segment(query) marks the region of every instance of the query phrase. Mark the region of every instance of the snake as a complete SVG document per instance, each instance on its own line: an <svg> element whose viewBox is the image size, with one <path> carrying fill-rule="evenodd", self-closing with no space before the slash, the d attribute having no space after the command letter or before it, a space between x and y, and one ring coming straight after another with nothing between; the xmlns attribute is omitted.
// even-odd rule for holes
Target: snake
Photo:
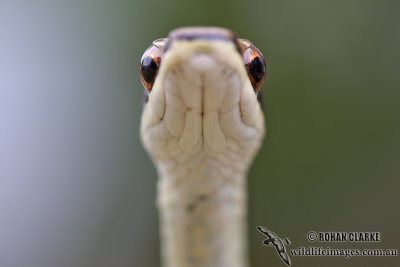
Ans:
<svg viewBox="0 0 400 267"><path fill-rule="evenodd" d="M140 61L139 70L145 93L140 129L141 140L156 167L158 176L156 204L159 210L161 243L161 261L163 267L244 267L249 265L247 231L247 171L262 143L265 132L261 87L266 75L266 64L262 54L251 41L239 38L230 30L219 27L183 27L171 31L167 38L158 39L153 42L144 53Z"/></svg>

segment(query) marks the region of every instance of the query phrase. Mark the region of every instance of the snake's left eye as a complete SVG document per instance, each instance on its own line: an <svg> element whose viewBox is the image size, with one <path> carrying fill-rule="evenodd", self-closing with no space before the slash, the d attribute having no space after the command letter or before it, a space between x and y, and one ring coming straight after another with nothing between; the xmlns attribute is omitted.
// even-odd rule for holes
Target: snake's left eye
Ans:
<svg viewBox="0 0 400 267"><path fill-rule="evenodd" d="M150 47L145 51L141 59L140 64L140 70L141 80L144 87L150 92L152 88L156 78L160 66L163 53L165 44L168 39L159 39L154 41Z"/></svg>
<svg viewBox="0 0 400 267"><path fill-rule="evenodd" d="M243 39L239 39L239 46L241 50L245 66L250 80L254 90L257 93L261 87L262 84L266 76L266 72L267 70L265 62L263 57L260 51L248 40Z"/></svg>

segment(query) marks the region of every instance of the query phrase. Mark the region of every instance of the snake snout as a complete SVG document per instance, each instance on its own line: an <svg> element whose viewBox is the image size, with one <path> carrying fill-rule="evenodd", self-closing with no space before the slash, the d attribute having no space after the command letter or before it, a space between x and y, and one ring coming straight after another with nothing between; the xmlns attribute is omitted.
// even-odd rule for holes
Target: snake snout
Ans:
<svg viewBox="0 0 400 267"><path fill-rule="evenodd" d="M198 71L203 72L204 72L211 69L215 67L216 63L215 59L209 54L207 53L197 53L193 55L189 63L192 68Z"/></svg>

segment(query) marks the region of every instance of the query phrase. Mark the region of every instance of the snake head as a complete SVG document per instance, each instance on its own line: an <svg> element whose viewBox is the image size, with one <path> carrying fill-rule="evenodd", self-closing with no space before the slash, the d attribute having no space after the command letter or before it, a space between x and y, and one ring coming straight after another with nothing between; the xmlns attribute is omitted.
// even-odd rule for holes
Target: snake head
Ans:
<svg viewBox="0 0 400 267"><path fill-rule="evenodd" d="M227 176L236 176L235 171L241 175L247 171L251 161L259 147L264 133L264 119L262 109L257 97L266 73L265 63L261 54L249 40L238 39L230 30L214 27L190 27L173 30L168 38L156 40L146 51L141 60L140 67L141 79L148 95L148 101L144 107L141 126L141 134L144 145L157 163L164 162L171 172L178 170L174 166L179 163L181 169L203 166L201 172L214 172L215 167L233 172ZM219 166L211 167L215 162ZM221 168L224 164L227 168Z"/></svg>

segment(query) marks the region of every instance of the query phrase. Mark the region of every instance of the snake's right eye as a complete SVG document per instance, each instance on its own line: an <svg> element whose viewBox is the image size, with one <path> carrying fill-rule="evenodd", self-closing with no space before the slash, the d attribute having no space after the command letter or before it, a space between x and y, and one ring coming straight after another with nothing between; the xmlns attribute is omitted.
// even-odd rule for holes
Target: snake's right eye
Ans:
<svg viewBox="0 0 400 267"><path fill-rule="evenodd" d="M152 88L156 78L160 66L165 44L168 39L159 39L154 41L152 45L145 51L141 59L140 64L140 70L141 80L144 87L150 92Z"/></svg>

